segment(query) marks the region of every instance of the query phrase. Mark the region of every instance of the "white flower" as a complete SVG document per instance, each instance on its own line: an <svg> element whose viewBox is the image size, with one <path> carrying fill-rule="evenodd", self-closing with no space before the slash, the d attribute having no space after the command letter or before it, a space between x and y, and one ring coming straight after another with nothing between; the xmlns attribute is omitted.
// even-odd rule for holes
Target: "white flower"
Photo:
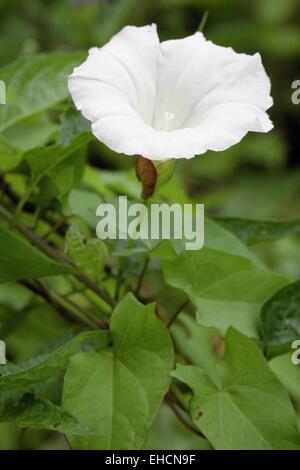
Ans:
<svg viewBox="0 0 300 470"><path fill-rule="evenodd" d="M233 49L215 45L198 32L184 39L171 40L160 43L155 25L140 27L126 26L102 48L92 48L86 61L74 70L69 79L69 89L76 106L82 113L84 117L91 121L93 134L114 151L131 155L141 155L153 160L163 160L169 158L191 158L208 150L222 151L239 142L249 131L268 132L273 126L266 112L274 103L270 95L271 84L262 64L260 54L250 55L236 53Z"/></svg>

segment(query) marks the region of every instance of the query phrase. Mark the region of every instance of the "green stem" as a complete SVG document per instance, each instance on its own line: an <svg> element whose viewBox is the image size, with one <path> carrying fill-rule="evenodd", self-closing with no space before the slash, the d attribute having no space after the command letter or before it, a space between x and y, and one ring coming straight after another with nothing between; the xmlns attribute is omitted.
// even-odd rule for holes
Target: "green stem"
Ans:
<svg viewBox="0 0 300 470"><path fill-rule="evenodd" d="M69 298L64 298L60 296L59 297L60 301L72 308L73 309L74 307L76 311L80 312L83 317L89 321L90 321L91 325L96 325L101 329L107 329L108 325L96 317L87 310L83 308L79 305L74 302Z"/></svg>
<svg viewBox="0 0 300 470"><path fill-rule="evenodd" d="M16 208L15 213L12 220L14 225L16 224L17 219L19 219L22 212L24 206L34 187L35 186L31 184L31 185L29 184L27 189L23 195L20 199L18 203Z"/></svg>
<svg viewBox="0 0 300 470"><path fill-rule="evenodd" d="M16 219L15 223L15 227L28 239L37 246L49 256L53 259L69 267L73 268L74 272L74 276L84 284L90 289L99 295L106 303L112 307L115 307L115 302L110 296L108 292L97 284L83 273L79 271L77 267L65 256L54 248L49 245L41 238L35 234L32 230L27 227L22 223ZM0 205L0 214L3 218L9 222L13 222L13 218L11 215L4 207L5 206Z"/></svg>
<svg viewBox="0 0 300 470"><path fill-rule="evenodd" d="M189 303L189 299L187 299L175 312L170 319L167 324L168 329L171 326L178 316L182 311Z"/></svg>
<svg viewBox="0 0 300 470"><path fill-rule="evenodd" d="M46 290L37 285L37 282L23 281L18 281L19 285L20 284L42 298L53 307L56 312L65 320L69 322L73 322L77 324L81 329L86 327L91 325L89 324L88 325L80 318L78 318L77 313L74 317L74 314L60 302L56 299L52 295L49 290Z"/></svg>
<svg viewBox="0 0 300 470"><path fill-rule="evenodd" d="M123 270L121 266L118 271L118 274L116 282L115 294L114 299L115 297L115 301L118 301L120 293L120 291L122 284L123 274Z"/></svg>
<svg viewBox="0 0 300 470"><path fill-rule="evenodd" d="M142 271L139 277L138 282L135 293L136 297L138 297L141 289L144 278L145 275L149 264L149 258L148 256L145 260Z"/></svg>
<svg viewBox="0 0 300 470"><path fill-rule="evenodd" d="M204 30L208 19L209 13L209 12L210 11L206 10L202 17L201 22L199 26L198 31L203 33Z"/></svg>
<svg viewBox="0 0 300 470"><path fill-rule="evenodd" d="M187 429L195 434L200 437L205 438L205 437L201 432L201 431L196 428L184 415L182 411L178 406L172 395L168 393L165 398L165 401L178 419Z"/></svg>
<svg viewBox="0 0 300 470"><path fill-rule="evenodd" d="M42 207L39 203L36 208L35 212L33 216L33 221L32 228L35 232L36 231L38 224L40 215L42 210Z"/></svg>

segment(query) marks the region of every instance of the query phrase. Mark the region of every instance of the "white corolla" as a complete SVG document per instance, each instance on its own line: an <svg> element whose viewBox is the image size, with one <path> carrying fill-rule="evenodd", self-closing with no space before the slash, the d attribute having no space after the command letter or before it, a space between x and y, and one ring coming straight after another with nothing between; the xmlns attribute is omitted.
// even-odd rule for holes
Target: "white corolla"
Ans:
<svg viewBox="0 0 300 470"><path fill-rule="evenodd" d="M208 150L222 151L237 143L250 131L269 132L273 126L266 111L274 104L270 94L271 84L262 64L260 54L250 55L237 53L231 48L218 46L209 41L199 32L183 39L160 42L155 25L140 27L127 26L101 48L92 48L86 61L74 70L69 79L69 90L76 106L92 124L92 132L99 140L115 151L129 155L141 155L152 160L163 160L171 158L191 158Z"/></svg>

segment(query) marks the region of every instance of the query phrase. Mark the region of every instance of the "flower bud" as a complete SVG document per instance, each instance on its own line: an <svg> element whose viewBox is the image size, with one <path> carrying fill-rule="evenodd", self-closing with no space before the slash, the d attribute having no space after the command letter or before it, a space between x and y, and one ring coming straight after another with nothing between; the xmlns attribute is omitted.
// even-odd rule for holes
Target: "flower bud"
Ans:
<svg viewBox="0 0 300 470"><path fill-rule="evenodd" d="M157 189L167 183L171 178L175 170L176 162L174 159L170 159L161 161L156 161L150 160L144 157L140 156L137 161L136 167L136 171L137 177L142 184L142 192L141 194L142 198L147 199L151 197Z"/></svg>

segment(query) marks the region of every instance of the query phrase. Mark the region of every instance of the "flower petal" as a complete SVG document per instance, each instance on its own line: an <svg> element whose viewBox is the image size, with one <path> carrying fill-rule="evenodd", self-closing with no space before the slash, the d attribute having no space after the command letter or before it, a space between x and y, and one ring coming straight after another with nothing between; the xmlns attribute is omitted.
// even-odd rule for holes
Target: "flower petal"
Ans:
<svg viewBox="0 0 300 470"><path fill-rule="evenodd" d="M139 116L144 122L152 124L156 93L158 58L160 51L159 41L156 30L156 25L140 27L126 27L101 48L92 48L86 61L80 66L74 69L73 73L69 78L69 90L77 107L85 117L93 122L105 116L118 114L122 115Z"/></svg>
<svg viewBox="0 0 300 470"><path fill-rule="evenodd" d="M139 154L154 160L161 160L169 158L191 158L208 150L223 150L239 142L250 131L267 132L273 128L266 111L273 103L270 93L270 81L263 67L259 53L252 56L237 53L231 49L218 46L206 40L202 33L197 33L184 39L163 42L160 46L155 26L153 25L140 28L126 27L101 49L93 48L86 62L76 69L69 79L69 88L75 103L85 117L92 121L92 129L97 138L116 151L130 155Z"/></svg>
<svg viewBox="0 0 300 470"><path fill-rule="evenodd" d="M251 104L265 111L272 106L273 101L270 95L271 86L270 81L263 67L259 53L252 56L245 54L238 54L231 48L218 46L206 40L202 33L198 33L180 40L168 41L161 43L163 58L160 69L156 114L156 124L166 110L177 116L177 128L189 127L190 122L194 122L199 115L216 105L232 102Z"/></svg>
<svg viewBox="0 0 300 470"><path fill-rule="evenodd" d="M239 142L249 131L262 132L268 132L274 127L265 111L272 106L273 101L270 95L271 84L262 64L259 53L253 56L236 53L233 49L218 46L206 40L202 33L197 33L182 40L166 41L161 44L163 59L160 69L157 103L155 114L155 127L158 127L166 110L174 115L172 126L174 138L170 138L168 152L174 152L174 158L190 158L196 154L200 154L210 150L223 150ZM178 150L184 146L178 143L177 148L174 139L182 139L187 137L184 155ZM182 129L186 131L179 134L178 129Z"/></svg>

